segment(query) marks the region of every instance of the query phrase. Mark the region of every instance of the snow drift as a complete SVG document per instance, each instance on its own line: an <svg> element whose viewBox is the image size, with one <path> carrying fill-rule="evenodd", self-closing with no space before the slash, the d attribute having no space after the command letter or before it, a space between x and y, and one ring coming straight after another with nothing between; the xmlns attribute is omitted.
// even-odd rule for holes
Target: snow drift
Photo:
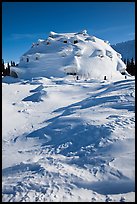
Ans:
<svg viewBox="0 0 137 204"><path fill-rule="evenodd" d="M75 81L71 75L64 78L56 78L48 79L44 77L34 78L30 80L17 79L10 77L4 77L2 85L2 102L3 106L2 117L3 121L2 126L2 201L5 202L135 202L135 81L133 77L128 79L113 81L90 80L86 81L81 80Z"/></svg>
<svg viewBox="0 0 137 204"><path fill-rule="evenodd" d="M117 53L109 44L109 42L100 39L94 36L89 35L85 29L84 31L76 33L60 33L50 32L48 39L39 39L38 42L32 44L31 48L24 54L22 56L19 63L17 67L11 67L11 76L27 79L35 77L63 77L69 74L76 75L80 78L89 79L114 79L119 78L117 79L122 79L125 77L121 74L125 74L126 65L124 63L121 59L121 54Z"/></svg>

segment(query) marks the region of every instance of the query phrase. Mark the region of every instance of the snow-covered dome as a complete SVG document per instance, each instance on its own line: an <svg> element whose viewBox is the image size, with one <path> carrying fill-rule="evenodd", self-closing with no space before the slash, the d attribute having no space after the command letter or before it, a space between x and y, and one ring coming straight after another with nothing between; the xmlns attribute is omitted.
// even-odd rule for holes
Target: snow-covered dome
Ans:
<svg viewBox="0 0 137 204"><path fill-rule="evenodd" d="M84 31L75 33L56 33L52 31L49 33L49 37L46 39L39 39L38 42L34 43L28 51L24 54L23 54L17 67L11 67L11 71L12 75L16 74L19 78L23 78L27 79L29 78L42 76L49 77L64 77L68 74L77 75L81 78L92 79L99 79L101 80L105 78L108 79L122 78L125 77L121 74L126 73L126 66L121 59L121 55L112 48L107 41L102 40L94 36L89 35L85 29Z"/></svg>

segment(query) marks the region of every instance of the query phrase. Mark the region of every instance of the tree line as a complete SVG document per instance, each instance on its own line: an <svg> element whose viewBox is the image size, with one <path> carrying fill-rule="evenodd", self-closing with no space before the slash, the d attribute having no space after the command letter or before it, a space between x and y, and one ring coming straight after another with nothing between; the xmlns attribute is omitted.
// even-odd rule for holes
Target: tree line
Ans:
<svg viewBox="0 0 137 204"><path fill-rule="evenodd" d="M133 58L129 59L124 59L124 63L126 64L126 70L131 76L135 76L135 62ZM10 65L8 61L7 65L6 67L3 58L2 60L2 76L10 76L10 67L13 66L18 66L18 64L17 64L13 61L11 61Z"/></svg>
<svg viewBox="0 0 137 204"><path fill-rule="evenodd" d="M3 59L2 60L2 76L10 76L10 67L13 66L17 66L15 62L13 61L11 61L11 63L8 62L6 67Z"/></svg>
<svg viewBox="0 0 137 204"><path fill-rule="evenodd" d="M126 69L126 70L130 75L135 76L135 62L133 58L130 59L132 60L128 59L124 59L124 63L125 63L127 68Z"/></svg>

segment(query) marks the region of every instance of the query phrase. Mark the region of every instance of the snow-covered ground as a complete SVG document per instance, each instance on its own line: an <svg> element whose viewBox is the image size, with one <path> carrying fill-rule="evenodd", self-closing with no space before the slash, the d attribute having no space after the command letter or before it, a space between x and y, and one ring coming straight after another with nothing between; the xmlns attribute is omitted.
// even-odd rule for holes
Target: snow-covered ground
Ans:
<svg viewBox="0 0 137 204"><path fill-rule="evenodd" d="M38 77L30 80L16 79L9 77L4 77L2 85L2 179L2 202L8 202L71 202L135 202L135 82L134 78L130 78L113 81L93 80L84 81L80 80L76 81L72 75L64 78L54 78Z"/></svg>

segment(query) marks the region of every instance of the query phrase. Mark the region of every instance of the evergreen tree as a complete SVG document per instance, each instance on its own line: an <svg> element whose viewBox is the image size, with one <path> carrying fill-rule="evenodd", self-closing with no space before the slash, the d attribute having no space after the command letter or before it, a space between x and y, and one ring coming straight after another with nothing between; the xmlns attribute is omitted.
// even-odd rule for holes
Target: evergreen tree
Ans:
<svg viewBox="0 0 137 204"><path fill-rule="evenodd" d="M130 66L134 68L134 62L133 57L132 57L130 65L132 65Z"/></svg>
<svg viewBox="0 0 137 204"><path fill-rule="evenodd" d="M9 76L10 76L10 67L9 62L8 62L6 70L6 75Z"/></svg>
<svg viewBox="0 0 137 204"><path fill-rule="evenodd" d="M127 61L127 65L126 63L127 67L126 65L127 68L126 69L129 74L130 74L130 62L128 58Z"/></svg>
<svg viewBox="0 0 137 204"><path fill-rule="evenodd" d="M124 59L124 62L127 66L127 61L128 60Z"/></svg>
<svg viewBox="0 0 137 204"><path fill-rule="evenodd" d="M134 76L135 76L135 65L133 57L132 57L130 65L131 69L130 67L131 71L131 75Z"/></svg>
<svg viewBox="0 0 137 204"><path fill-rule="evenodd" d="M5 76L6 72L5 74L5 69L4 60L2 58L2 76Z"/></svg>
<svg viewBox="0 0 137 204"><path fill-rule="evenodd" d="M15 66L15 62L13 61L11 61L11 66Z"/></svg>
<svg viewBox="0 0 137 204"><path fill-rule="evenodd" d="M127 69L130 65L130 62L128 58L127 61Z"/></svg>
<svg viewBox="0 0 137 204"><path fill-rule="evenodd" d="M133 76L135 76L135 65L133 57L130 61L128 58L127 63L127 69L126 69L129 74Z"/></svg>

